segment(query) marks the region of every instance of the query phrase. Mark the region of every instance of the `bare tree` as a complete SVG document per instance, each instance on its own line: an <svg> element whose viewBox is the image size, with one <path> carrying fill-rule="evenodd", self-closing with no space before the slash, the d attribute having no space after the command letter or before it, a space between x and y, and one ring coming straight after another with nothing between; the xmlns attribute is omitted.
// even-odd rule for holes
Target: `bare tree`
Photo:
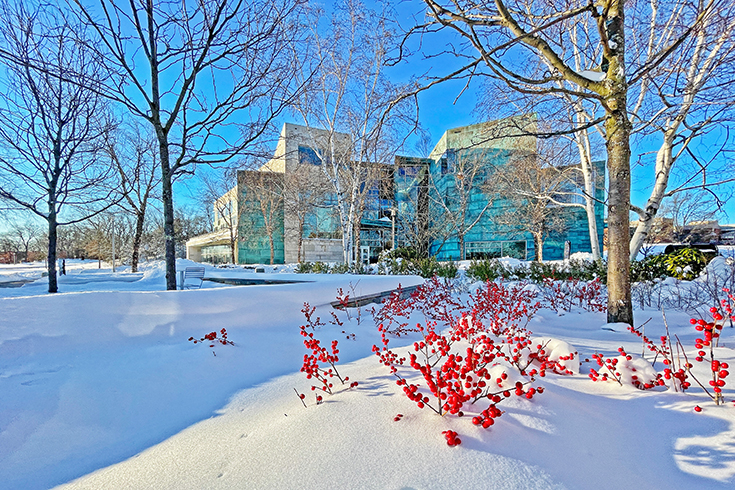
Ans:
<svg viewBox="0 0 735 490"><path fill-rule="evenodd" d="M85 257L94 258L101 262L106 261L112 264L113 260L119 264L118 260L131 252L135 233L135 226L136 220L131 215L121 214L103 213L77 225L82 237L82 241Z"/></svg>
<svg viewBox="0 0 735 490"><path fill-rule="evenodd" d="M553 141L540 141L536 152L527 153L516 153L505 165L494 167L487 185L487 192L496 193L498 197L508 200L507 211L496 219L510 229L525 231L531 233L534 239L535 257L536 261L543 261L543 246L546 238L555 233L561 233L567 228L568 224L565 214L571 208L585 208L583 193L578 191L584 179L579 175L580 165L574 164L567 146Z"/></svg>
<svg viewBox="0 0 735 490"><path fill-rule="evenodd" d="M90 49L84 26L71 24L51 7L45 6L32 11L19 4L3 3L1 8L4 21L0 34L5 51L14 55L8 63L0 98L0 139L5 150L0 157L0 196L16 205L37 215L48 223L48 259L49 293L58 291L56 270L57 227L85 220L114 204L112 188L105 184L111 173L109 167L100 162L101 139L110 129L105 104L96 91L83 88L81 82L91 85L102 76L102 67Z"/></svg>
<svg viewBox="0 0 735 490"><path fill-rule="evenodd" d="M91 25L104 49L99 52L114 73L100 92L127 108L129 113L149 123L156 136L161 170L167 290L176 290L176 240L172 185L177 176L194 172L196 164L222 163L244 153L248 147L291 102L291 96L300 92L292 88L293 44L299 40L300 27L295 18L301 6L301 0L258 0L247 2L240 0L173 1L133 0L129 2L98 0L96 10L86 6L79 0L68 0L83 19Z"/></svg>
<svg viewBox="0 0 735 490"><path fill-rule="evenodd" d="M178 206L175 211L174 225L176 248L176 257L183 259L186 255L186 241L194 237L212 232L212 223L204 213L197 206L190 205L186 206ZM143 252L154 258L165 258L165 236L163 232L165 221L163 214L157 212L151 216L151 224L144 233L142 241Z"/></svg>
<svg viewBox="0 0 735 490"><path fill-rule="evenodd" d="M8 232L0 234L0 253L3 257L3 260L9 263L17 263L18 259L19 251L19 244L10 233Z"/></svg>
<svg viewBox="0 0 735 490"><path fill-rule="evenodd" d="M160 184L155 137L146 133L144 128L138 126L130 131L119 131L113 135L108 135L105 148L109 155L118 174L120 183L120 191L124 198L120 205L123 209L135 217L135 229L131 249L131 272L137 272L140 254L140 248L145 227L148 208L151 201L158 198L155 190Z"/></svg>
<svg viewBox="0 0 735 490"><path fill-rule="evenodd" d="M22 251L24 255L24 260L29 260L29 254L31 250L37 247L38 243L43 237L43 232L41 228L34 223L26 221L27 222L14 222L10 227L8 235L12 239L18 244L18 251Z"/></svg>
<svg viewBox="0 0 735 490"><path fill-rule="evenodd" d="M465 260L465 238L483 218L493 202L492 195L485 192L488 173L491 169L490 161L493 155L493 150L486 148L476 148L472 149L448 150L442 155L434 155L436 170L430 173L429 182L430 187L429 192L430 206L435 209L431 214L430 226L433 234L444 238L444 242L451 236L456 236L459 244L459 260Z"/></svg>
<svg viewBox="0 0 735 490"><path fill-rule="evenodd" d="M237 264L237 256L236 252L238 243L242 236L243 227L241 221L245 208L242 204L240 193L235 172L228 170L216 175L206 175L202 177L203 189L201 196L202 201L206 208L213 210L213 229L218 232L226 229L230 251L230 259L233 264Z"/></svg>
<svg viewBox="0 0 735 490"><path fill-rule="evenodd" d="M712 165L713 159L702 158L701 147L695 144L715 128L729 125L732 120L735 74L735 5L731 2L715 2L716 8L704 10L698 23L692 23L693 13L686 8L691 2L681 0L669 3L652 2L647 40L633 47L645 51L647 56L663 48L690 26L693 30L667 61L643 76L635 104L631 110L636 129L643 136L658 136L660 144L655 154L654 181L649 198L643 208L633 207L640 217L630 244L630 260L636 257L654 223L654 219L665 198L694 187L706 188L734 180L729 174L719 175ZM675 166L684 166L686 175L682 184L671 188L669 181ZM726 136L723 146L729 142Z"/></svg>
<svg viewBox="0 0 735 490"><path fill-rule="evenodd" d="M719 208L714 198L707 192L701 190L676 193L666 201L662 209L662 216L671 218L673 237L678 241L686 242L697 241L702 241L700 237L711 222L716 218Z"/></svg>
<svg viewBox="0 0 735 490"><path fill-rule="evenodd" d="M279 230L283 230L283 192L284 174L280 173L263 171L240 171L237 176L243 190L245 214L257 214L262 221L262 227L268 239L270 251L270 264L274 264L275 258L275 248L276 234Z"/></svg>
<svg viewBox="0 0 735 490"><path fill-rule="evenodd" d="M604 161L604 129L600 124L589 126L596 120L601 120L604 109L595 99L589 100L566 91L552 91L543 98L537 93L527 94L508 90L504 82L493 81L485 84L478 110L487 118L497 118L499 112L511 114L517 117L529 114L536 114L540 125L536 131L542 140L553 135L558 128L577 128L573 131L562 131L555 138L568 140L576 149L579 164L575 167L581 184L578 188L578 201L574 205L585 210L593 260L599 260L602 256L596 208L605 199L596 191L605 185L605 174L596 170L596 162ZM594 19L576 19L569 27L569 36L574 42L557 46L561 57L568 60L578 72L583 72L589 61L582 57L579 49L583 44L579 39L592 37L597 29ZM569 83L561 79L556 82L558 88L563 88Z"/></svg>
<svg viewBox="0 0 735 490"><path fill-rule="evenodd" d="M343 4L336 5L332 17L328 19L328 28L321 29L326 17L323 12L314 9L310 22L313 27L311 63L305 64L307 75L312 73L309 67L319 66L311 90L305 92L296 106L306 125L314 129L311 133L311 146L326 179L331 185L339 218L344 261L349 266L356 258L356 230L359 230L360 210L363 202L364 178L377 163L390 164L396 150L416 127L414 98L402 98L407 92L406 88L390 83L385 72L388 54L397 40L388 10L372 11L366 8L357 0L350 0Z"/></svg>
<svg viewBox="0 0 735 490"><path fill-rule="evenodd" d="M628 51L626 56L629 66L637 67L635 77L631 77L629 104L628 109L632 135L636 138L636 146L657 146L652 159L642 156L637 164L650 168L639 182L652 190L644 207L630 206L639 215L635 233L630 243L630 259L633 260L653 225L653 220L663 198L696 185L712 187L732 180L727 177L717 178L716 158L703 155L704 145L696 145L714 130L726 126L732 119L733 41L734 14L732 2L704 2L698 5L690 0L677 0L666 2L654 1L628 2L625 22ZM577 131L564 135L578 146L581 168L587 190L585 195L590 237L595 241L593 162L596 142L606 138L604 125L589 125L605 116L605 109L598 101L562 89L546 94L535 93L510 96L514 105L523 104L521 110L539 112L542 120L558 122L561 128L576 127ZM555 51L577 72L599 77L603 66L596 66L597 52L592 58L581 49L589 39L595 37L598 27L595 18L583 16L559 23L556 36L568 41L553 44ZM680 167L681 184L671 188L669 182L676 167ZM490 111L498 105L489 103L500 94L495 85L487 100ZM558 89L575 88L567 81L557 80ZM660 56L668 51L668 61L660 63ZM554 66L544 58L544 65L553 72ZM593 255L599 253L593 245Z"/></svg>
<svg viewBox="0 0 735 490"><path fill-rule="evenodd" d="M5 253L10 253L14 261L20 260L25 261L31 260L31 252L42 252L44 246L43 242L45 237L43 229L34 222L30 221L21 221L15 220L9 222L6 231L0 235L0 248ZM46 254L40 253L34 253L35 257L42 257Z"/></svg>
<svg viewBox="0 0 735 490"><path fill-rule="evenodd" d="M514 91L546 98L553 94L564 93L601 107L604 114L587 122L570 120L571 126L559 128L557 134L570 133L602 123L607 150L608 183L608 321L632 324L633 318L629 276L630 140L632 125L628 116L628 99L632 87L666 60L691 35L693 30L716 5L716 0L704 3L690 2L686 9L690 15L681 24L684 28L674 33L657 49L652 49L646 58L626 58L627 49L625 21L628 10L623 0L602 0L598 2L571 2L561 8L552 2L521 0L482 2L448 1L423 0L428 8L428 22L414 28L414 32L444 30L458 35L473 51L453 51L467 60L465 66L442 78L471 77L482 70ZM595 28L587 36L573 37L571 25L587 20ZM570 56L564 54L565 46L575 46L581 71Z"/></svg>

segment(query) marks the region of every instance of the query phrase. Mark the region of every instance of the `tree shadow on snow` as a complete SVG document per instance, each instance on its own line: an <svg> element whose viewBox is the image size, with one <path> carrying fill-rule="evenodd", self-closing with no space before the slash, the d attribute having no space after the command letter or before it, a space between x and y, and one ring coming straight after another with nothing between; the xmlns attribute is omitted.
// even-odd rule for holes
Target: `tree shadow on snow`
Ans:
<svg viewBox="0 0 735 490"><path fill-rule="evenodd" d="M705 413L718 408L708 406L702 414L695 413L692 409L701 399L689 395L662 393L644 393L632 399L618 399L583 393L556 385L548 385L544 394L527 403L523 402L509 406L499 405L506 413L488 430L479 432L479 438L463 434L463 446L469 449L516 458L547 472L552 479L570 488L649 488L654 481L657 488L729 488L735 479L735 425L714 417Z"/></svg>

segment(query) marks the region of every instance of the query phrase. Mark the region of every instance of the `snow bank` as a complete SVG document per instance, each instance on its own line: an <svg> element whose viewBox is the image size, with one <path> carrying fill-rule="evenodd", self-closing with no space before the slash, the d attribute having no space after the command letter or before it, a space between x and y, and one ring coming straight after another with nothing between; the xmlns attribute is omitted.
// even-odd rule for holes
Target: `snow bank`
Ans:
<svg viewBox="0 0 735 490"><path fill-rule="evenodd" d="M380 338L364 306L360 321L328 324L337 287L358 295L420 283L419 277L297 275L311 283L247 287L210 287L189 291L162 291L162 265L147 264L139 281L68 285L79 290L54 295L38 294L0 299L0 488L30 490L54 487L91 489L312 488L401 489L493 488L504 489L571 488L730 488L735 482L735 407L716 407L701 393L644 392L612 383L593 383L586 377L591 364L583 362L579 375L559 376L549 373L539 381L546 390L531 400L512 398L500 405L505 412L488 431L472 425L470 416L487 407L479 403L466 409L467 417L440 417L408 401L389 372L369 351ZM641 348L640 341L616 323L603 330L604 313L574 312L562 317L542 309L528 326L559 359L577 351L583 360L596 351L612 357L622 345L629 353ZM339 340L340 372L359 382L357 389L342 391L316 406L309 382L299 370L305 350L298 332L304 300L311 303L326 324L315 331L323 343ZM666 312L670 327L688 347L697 336L684 313ZM195 344L186 340L225 328L234 346ZM725 328L718 354L733 365L733 333ZM440 432L455 429L462 439L462 446L449 448ZM647 335L658 336L664 327L659 315L646 324ZM407 351L414 337L390 340L395 352ZM236 270L211 268L206 273L250 274ZM307 408L303 407L293 388L307 394ZM693 405L704 407L702 413L693 412ZM345 322L344 312L334 312ZM694 366L705 374L706 366Z"/></svg>

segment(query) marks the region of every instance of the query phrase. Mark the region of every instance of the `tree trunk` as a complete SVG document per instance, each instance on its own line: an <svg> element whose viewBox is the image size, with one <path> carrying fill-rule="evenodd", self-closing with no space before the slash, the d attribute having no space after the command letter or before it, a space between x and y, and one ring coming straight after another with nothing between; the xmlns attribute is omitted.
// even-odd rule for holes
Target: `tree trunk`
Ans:
<svg viewBox="0 0 735 490"><path fill-rule="evenodd" d="M608 312L607 319L609 323L621 322L633 326L633 314L630 285L630 242L629 221L630 199L630 141L631 125L627 115L627 95L628 89L625 70L624 4L623 0L612 0L610 7L610 15L605 27L607 31L610 47L606 82L608 89L605 100L607 115L605 123L609 181L608 212Z"/></svg>
<svg viewBox="0 0 735 490"><path fill-rule="evenodd" d="M354 255L354 253L353 218L353 211L351 208L347 216L344 226L342 227L343 231L344 262L347 266L351 266Z"/></svg>
<svg viewBox="0 0 735 490"><path fill-rule="evenodd" d="M665 194L673 162L672 147L673 149L673 141L676 131L671 129L664 134L664 141L657 154L655 172L655 181L653 190L643 210L643 215L639 215L639 222L630 243L630 261L635 260L647 237L654 223L654 219L659 209Z"/></svg>
<svg viewBox="0 0 735 490"><path fill-rule="evenodd" d="M231 256L231 261L232 265L237 264L236 255L236 250L238 234L235 232L231 223L228 223L229 231L228 229L229 235L229 241Z"/></svg>
<svg viewBox="0 0 735 490"><path fill-rule="evenodd" d="M587 217L592 256L594 261L600 260L601 256L600 246L595 212L595 203L593 199L585 197L585 209Z"/></svg>
<svg viewBox="0 0 735 490"><path fill-rule="evenodd" d="M57 255L57 221L55 209L49 211L48 224L48 257L47 261L48 283L48 293L56 293L58 290L56 265Z"/></svg>
<svg viewBox="0 0 735 490"><path fill-rule="evenodd" d="M590 160L588 151L584 148L580 148L582 160L582 169L585 188L585 209L587 217L589 234L590 238L591 252L595 261L599 260L601 257L600 245L599 241L595 211L596 183L597 177L592 168L592 163ZM580 147L583 143L579 143Z"/></svg>
<svg viewBox="0 0 735 490"><path fill-rule="evenodd" d="M541 233L532 233L534 242L535 254L535 259L538 263L543 262L543 238Z"/></svg>
<svg viewBox="0 0 735 490"><path fill-rule="evenodd" d="M600 260L601 254L595 211L595 203L597 184L597 177L592 166L590 143L588 130L584 130L579 133L575 139L579 154L584 183L585 193L584 197L585 201L584 207L586 211L592 256L595 261ZM582 114L581 104L575 106L576 110L577 124L582 125L588 121Z"/></svg>
<svg viewBox="0 0 735 490"><path fill-rule="evenodd" d="M361 248L360 231L360 219L356 219L355 227L353 231L355 244L354 249L354 260L355 264L362 264L362 254L360 248Z"/></svg>
<svg viewBox="0 0 735 490"><path fill-rule="evenodd" d="M134 273L138 271L139 256L140 246L142 239L145 217L145 211L146 207L145 204L141 206L140 211L136 215L136 227L133 244L131 263L131 271Z"/></svg>
<svg viewBox="0 0 735 490"><path fill-rule="evenodd" d="M300 219L298 227L298 237L297 241L298 245L297 250L297 262L300 263L303 261L303 241L304 219Z"/></svg>
<svg viewBox="0 0 735 490"><path fill-rule="evenodd" d="M464 234L459 234L458 239L459 237L459 254L460 260L465 260L465 245Z"/></svg>
<svg viewBox="0 0 735 490"><path fill-rule="evenodd" d="M630 147L629 142L631 126L626 114L627 92L622 81L618 85L615 95L607 99L608 105L612 110L606 122L609 183L608 228L609 245L608 250L608 322L613 323L621 322L633 325L633 315L630 288L629 233L630 185ZM610 69L618 69L615 64L611 62Z"/></svg>
<svg viewBox="0 0 735 490"><path fill-rule="evenodd" d="M270 265L274 265L274 243L273 232L269 233L270 251Z"/></svg>
<svg viewBox="0 0 735 490"><path fill-rule="evenodd" d="M172 190L172 178L169 161L169 151L167 137L162 128L157 127L156 131L159 143L159 151L161 162L162 194L164 221L165 254L166 274L166 290L177 290L176 275L176 260L173 199Z"/></svg>
<svg viewBox="0 0 735 490"><path fill-rule="evenodd" d="M617 111L606 123L608 138L608 165L610 182L609 188L608 227L608 323L620 322L633 325L633 316L630 289L629 232L630 182L630 171L629 124L624 111Z"/></svg>

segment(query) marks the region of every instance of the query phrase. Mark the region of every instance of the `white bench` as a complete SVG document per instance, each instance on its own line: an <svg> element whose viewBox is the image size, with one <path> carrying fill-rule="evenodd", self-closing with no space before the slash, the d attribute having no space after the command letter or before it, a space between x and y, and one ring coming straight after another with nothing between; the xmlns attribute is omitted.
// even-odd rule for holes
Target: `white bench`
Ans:
<svg viewBox="0 0 735 490"><path fill-rule="evenodd" d="M201 288L203 281L205 269L204 267L186 267L184 271L180 271L180 289L197 289Z"/></svg>

